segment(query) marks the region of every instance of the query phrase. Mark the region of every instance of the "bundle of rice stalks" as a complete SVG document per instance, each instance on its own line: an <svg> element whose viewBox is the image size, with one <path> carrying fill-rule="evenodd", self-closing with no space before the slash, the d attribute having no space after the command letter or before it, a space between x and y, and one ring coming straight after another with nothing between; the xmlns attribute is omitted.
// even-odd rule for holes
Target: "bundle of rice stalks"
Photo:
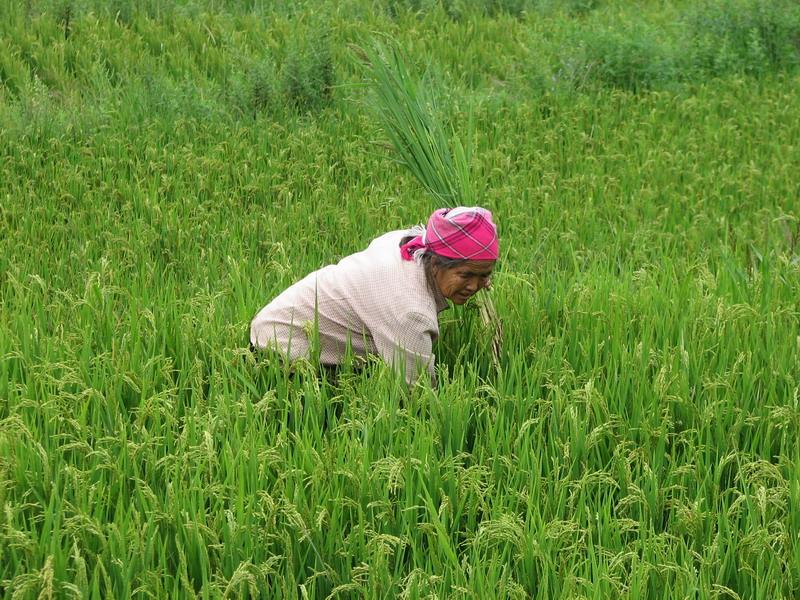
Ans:
<svg viewBox="0 0 800 600"><path fill-rule="evenodd" d="M370 48L353 47L363 66L368 85L372 92L370 107L380 126L387 136L396 160L410 171L436 200L450 206L474 204L475 197L470 176L472 115L469 115L467 143L463 144L453 132L449 137L437 116L434 97L424 85L410 73L406 59L396 44L382 44L376 41ZM502 342L502 328L491 298L485 291L477 300L482 323L492 337L492 360L496 369L501 368L499 360Z"/></svg>
<svg viewBox="0 0 800 600"><path fill-rule="evenodd" d="M370 107L388 138L397 160L407 168L434 197L448 205L460 205L473 200L469 169L470 157L470 148L463 145L456 135L451 135L453 153L450 149L450 142L441 123L436 117L436 108L433 96L409 71L406 60L396 45L383 45L376 42L372 48L356 50L364 66L369 86L373 92Z"/></svg>

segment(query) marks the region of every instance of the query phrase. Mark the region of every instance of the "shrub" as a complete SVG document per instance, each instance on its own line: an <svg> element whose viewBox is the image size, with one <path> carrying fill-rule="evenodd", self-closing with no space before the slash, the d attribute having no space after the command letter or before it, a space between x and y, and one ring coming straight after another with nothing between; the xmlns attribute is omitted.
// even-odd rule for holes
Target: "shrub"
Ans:
<svg viewBox="0 0 800 600"><path fill-rule="evenodd" d="M599 8L602 4L602 0L532 0L532 3L537 11L543 13L560 13L574 17L581 17Z"/></svg>
<svg viewBox="0 0 800 600"><path fill-rule="evenodd" d="M518 18L522 17L527 12L537 7L537 0L398 0L385 2L385 10L390 17L395 18L403 11L408 11L423 14L440 8L452 21L459 21L471 15L485 15L491 17L495 17L502 14L506 14Z"/></svg>
<svg viewBox="0 0 800 600"><path fill-rule="evenodd" d="M600 0L568 0L566 3L569 13L573 15L583 15L592 11L598 8L600 4Z"/></svg>
<svg viewBox="0 0 800 600"><path fill-rule="evenodd" d="M331 102L334 82L334 66L327 35L311 40L311 33L304 36L298 36L286 50L286 54L273 60L270 56L246 59L230 79L228 86L224 91L234 112L255 117L260 113L268 112L279 113L286 108L303 112L319 110Z"/></svg>
<svg viewBox="0 0 800 600"><path fill-rule="evenodd" d="M290 48L282 69L281 81L283 94L289 105L299 110L304 111L319 109L330 102L334 83L334 66L327 35L323 35L321 38L296 44Z"/></svg>
<svg viewBox="0 0 800 600"><path fill-rule="evenodd" d="M277 78L276 70L273 61L267 57L259 60L253 60L246 65L242 72L233 77L230 86L230 95L234 109L243 114L254 116L266 110L276 102L277 88L276 82Z"/></svg>
<svg viewBox="0 0 800 600"><path fill-rule="evenodd" d="M465 8L473 7L487 16L494 17L504 14L519 18L523 16L525 12L530 10L535 3L533 0L482 0L473 3L467 2L459 2L456 0L451 0L445 4L456 7L459 5L463 6L460 12L466 12Z"/></svg>
<svg viewBox="0 0 800 600"><path fill-rule="evenodd" d="M800 64L800 8L794 1L780 0L718 0L714 2L701 4L685 16L684 21L692 67L699 72L715 75L737 72L756 74L772 70L788 70Z"/></svg>
<svg viewBox="0 0 800 600"><path fill-rule="evenodd" d="M580 39L575 42L574 49L563 58L555 76L556 82L565 83L573 87L581 88L592 82L607 86L633 91L647 89L674 80L676 76L676 67L674 58L670 47L659 42L654 32L646 29L630 29L615 31L583 32Z"/></svg>

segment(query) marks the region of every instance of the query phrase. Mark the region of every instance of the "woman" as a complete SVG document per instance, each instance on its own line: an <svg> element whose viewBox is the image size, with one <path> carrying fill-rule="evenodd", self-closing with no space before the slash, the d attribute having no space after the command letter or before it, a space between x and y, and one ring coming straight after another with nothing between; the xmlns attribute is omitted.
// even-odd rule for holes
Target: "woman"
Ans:
<svg viewBox="0 0 800 600"><path fill-rule="evenodd" d="M435 383L432 347L439 334L438 313L448 307L447 300L460 305L480 290L490 286L491 276L498 257L498 240L496 227L488 210L477 206L437 209L430 217L426 226L386 233L371 242L367 248L310 274L287 289L259 311L251 323L251 347L276 349L290 360L310 357L312 345L310 337L318 334L320 361L325 365L341 365L349 345L354 355L378 354L388 363L404 371L406 381L412 384L425 369Z"/></svg>

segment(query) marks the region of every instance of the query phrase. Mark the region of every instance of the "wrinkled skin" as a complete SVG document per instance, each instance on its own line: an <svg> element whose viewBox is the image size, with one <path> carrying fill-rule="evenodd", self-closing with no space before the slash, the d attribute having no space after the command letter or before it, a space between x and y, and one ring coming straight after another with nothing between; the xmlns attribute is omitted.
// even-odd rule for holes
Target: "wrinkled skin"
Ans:
<svg viewBox="0 0 800 600"><path fill-rule="evenodd" d="M433 278L442 294L446 298L458 305L462 305L471 297L480 290L491 286L491 276L497 261L476 260L466 262L460 265L449 268L436 268L433 272Z"/></svg>

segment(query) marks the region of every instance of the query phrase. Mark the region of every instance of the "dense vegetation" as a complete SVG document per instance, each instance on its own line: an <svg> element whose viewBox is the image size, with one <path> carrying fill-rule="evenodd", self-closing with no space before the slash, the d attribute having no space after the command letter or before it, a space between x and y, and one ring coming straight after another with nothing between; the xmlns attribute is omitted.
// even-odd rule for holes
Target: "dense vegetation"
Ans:
<svg viewBox="0 0 800 600"><path fill-rule="evenodd" d="M800 11L793 1L629 2L606 0L321 0L313 2L31 0L0 3L0 594L6 598L251 597L274 598L796 598L800 593L800 182ZM463 137L472 115L474 201L492 209L500 226L503 256L491 294L505 329L499 370L492 364L488 335L471 306L443 312L438 391L422 383L409 393L379 361L330 381L305 364L293 375L252 357L245 347L250 317L271 297L307 272L359 249L381 232L423 221L438 203L387 156L383 134L372 120L354 49L377 35L395 38L424 76L442 119Z"/></svg>

